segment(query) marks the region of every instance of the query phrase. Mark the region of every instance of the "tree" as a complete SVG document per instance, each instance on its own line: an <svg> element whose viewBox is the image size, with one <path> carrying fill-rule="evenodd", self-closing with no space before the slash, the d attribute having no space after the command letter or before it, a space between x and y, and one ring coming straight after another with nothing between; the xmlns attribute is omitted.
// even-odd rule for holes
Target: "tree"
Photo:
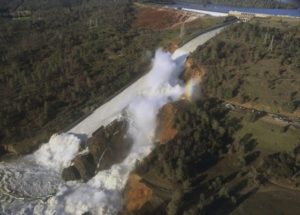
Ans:
<svg viewBox="0 0 300 215"><path fill-rule="evenodd" d="M172 196L172 198L167 207L167 214L170 215L174 215L178 214L178 211L181 205L181 200L183 196L183 190L180 188L176 189L176 190Z"/></svg>

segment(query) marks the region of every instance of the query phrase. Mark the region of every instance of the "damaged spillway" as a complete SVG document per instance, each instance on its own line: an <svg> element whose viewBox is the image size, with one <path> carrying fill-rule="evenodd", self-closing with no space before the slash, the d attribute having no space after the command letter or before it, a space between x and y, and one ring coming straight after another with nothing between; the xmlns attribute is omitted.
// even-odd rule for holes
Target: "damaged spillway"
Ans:
<svg viewBox="0 0 300 215"><path fill-rule="evenodd" d="M109 105L102 107L102 113L96 117L87 118L72 129L67 133L53 135L50 140L34 153L19 160L8 164L1 163L0 173L1 181L0 189L1 213L16 214L82 214L86 212L93 214L115 214L122 209L122 191L126 183L128 175L135 165L136 161L141 160L153 149L153 141L156 125L156 116L160 108L168 102L178 100L185 92L183 84L178 77L184 68L185 54L173 60L170 53L158 50L153 61L153 67L151 71L126 91L120 100L116 99L111 100ZM121 155L116 153L116 149L123 146L114 144L113 135L102 141L103 151L100 144L96 141L97 131L87 146L83 145L84 134L89 137L100 127L108 125L113 121L118 124L126 122L127 126L123 126L123 132L121 141L114 141L120 144L126 144L126 153ZM70 177L71 182L66 182L61 179L62 173ZM100 129L101 137L113 132L108 132ZM65 174L71 169L77 168L74 174ZM104 153L106 149L114 151ZM84 168L95 166L91 169ZM78 183L77 179L82 179Z"/></svg>
<svg viewBox="0 0 300 215"><path fill-rule="evenodd" d="M0 214L83 214L87 213L94 214L117 214L122 208L122 191L126 183L130 171L134 168L137 161L141 160L150 153L153 148L153 143L156 126L156 117L160 108L167 103L181 99L186 89L178 75L183 71L186 58L189 53L221 31L223 27L206 33L191 41L190 45L185 46L178 50L173 55L158 49L152 63L152 68L150 72L131 85L111 100L97 109L89 116L78 124L67 133L56 134L51 137L48 143L43 144L35 153L9 163L0 163ZM126 124L119 136L113 131L100 141L97 137L97 132L102 132L101 137L105 136L105 130L98 129L113 122ZM114 141L114 134L122 139ZM120 147L124 153L116 152ZM91 169L87 170L90 165L94 165ZM62 179L62 173L67 182ZM87 138L91 139L86 143Z"/></svg>

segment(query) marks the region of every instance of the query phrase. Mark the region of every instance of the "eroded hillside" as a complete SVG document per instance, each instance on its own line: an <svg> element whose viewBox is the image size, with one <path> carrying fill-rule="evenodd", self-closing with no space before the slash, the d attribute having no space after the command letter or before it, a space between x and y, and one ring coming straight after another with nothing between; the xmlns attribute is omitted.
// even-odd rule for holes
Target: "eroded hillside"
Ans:
<svg viewBox="0 0 300 215"><path fill-rule="evenodd" d="M297 120L299 108L297 104L299 91L298 76L298 54L299 38L298 31L299 25L291 20L284 22L277 20L260 20L244 24L238 24L230 28L202 47L188 60L185 73L182 77L185 82L193 78L199 77L201 89L204 93L197 102L185 100L167 105L162 108L158 116L157 146L149 156L137 165L132 177L140 179L134 182L139 186L128 185L124 194L125 202L124 209L126 214L268 214L279 211L285 214L291 214L298 209L300 192L299 185L300 180L299 176L300 170L299 160L300 130ZM296 121L291 121L275 118L259 109L264 105L272 108L262 110L268 111L275 110L293 117ZM239 101L239 94L247 93L258 98L245 101ZM292 111L284 110L285 106L290 101L296 105ZM139 195L141 201L136 205L132 204ZM269 90L267 83L274 79L273 84ZM230 94L230 90L237 86L235 93ZM285 97L289 93L293 93L293 97ZM247 109L247 104L251 104L251 109ZM140 188L144 187L144 195ZM280 41L280 36L286 38ZM248 38L247 44L244 37Z"/></svg>
<svg viewBox="0 0 300 215"><path fill-rule="evenodd" d="M65 4L55 1L45 1L41 6L34 1L25 1L18 9L31 11L29 17L16 19L4 17L0 18L1 43L0 76L0 104L0 154L23 154L28 153L37 148L40 143L47 141L51 134L61 131L81 119L133 81L149 70L152 56L156 48L161 47L170 50L175 49L180 42L191 34L202 30L225 20L206 17L200 17L190 14L137 4L133 4L128 1L117 1L113 2L101 1L95 1ZM162 26L158 26L162 20L157 18L161 16L166 16L166 21ZM181 25L186 22L183 32ZM146 18L152 14L150 19ZM155 26L160 27L158 31Z"/></svg>

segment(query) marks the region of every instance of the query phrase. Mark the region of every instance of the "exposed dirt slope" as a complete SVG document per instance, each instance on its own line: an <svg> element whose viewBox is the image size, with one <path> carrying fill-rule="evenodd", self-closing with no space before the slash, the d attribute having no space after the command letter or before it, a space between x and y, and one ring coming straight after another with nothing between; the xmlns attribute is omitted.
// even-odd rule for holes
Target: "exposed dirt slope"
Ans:
<svg viewBox="0 0 300 215"><path fill-rule="evenodd" d="M148 7L138 8L138 13L136 19L136 23L135 21L136 26L145 28L149 28L153 30L161 30L174 27L175 26L182 23L191 21L197 18L198 16L185 12L162 8Z"/></svg>
<svg viewBox="0 0 300 215"><path fill-rule="evenodd" d="M128 180L126 189L124 193L124 204L126 211L130 213L130 212L138 210L147 202L152 198L153 193L151 189L147 187L144 183L140 182L141 178L137 175L135 174L131 174Z"/></svg>
<svg viewBox="0 0 300 215"><path fill-rule="evenodd" d="M189 58L186 63L186 69L183 76L184 81L187 82L192 79L197 80L198 80L200 84L204 76L205 72L205 71L200 65L193 62L192 58Z"/></svg>
<svg viewBox="0 0 300 215"><path fill-rule="evenodd" d="M143 208L147 203L150 204L154 197L153 191L142 182L140 176L135 174L131 174L128 180L126 188L124 192L124 208L127 213L136 212ZM180 110L184 110L184 103L174 103L168 104L162 107L158 115L158 123L156 136L160 144L164 144L168 142L173 139L177 135L178 131L175 126L175 119L176 113ZM183 75L183 79L186 84L192 79L198 81L200 86L202 79L204 75L204 70L199 66L194 64L190 58L186 63L186 69Z"/></svg>
<svg viewBox="0 0 300 215"><path fill-rule="evenodd" d="M167 142L175 137L178 131L176 130L175 125L175 115L177 111L176 107L172 104L166 104L161 110L159 116L159 123L157 131L157 133L159 140L160 143L163 144L167 143Z"/></svg>

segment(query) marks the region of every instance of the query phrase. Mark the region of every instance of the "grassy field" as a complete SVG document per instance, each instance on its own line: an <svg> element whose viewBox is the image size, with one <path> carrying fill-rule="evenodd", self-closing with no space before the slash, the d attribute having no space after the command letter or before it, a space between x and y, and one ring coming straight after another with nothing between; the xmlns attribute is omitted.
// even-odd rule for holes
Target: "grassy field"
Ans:
<svg viewBox="0 0 300 215"><path fill-rule="evenodd" d="M285 125L281 125L275 121L274 123L266 122L263 117L254 122L249 122L245 119L241 121L241 128L234 135L236 140L239 140L247 134L251 134L253 139L257 142L255 149L260 151L266 154L271 154L277 152L284 151L291 152L296 146L300 144L300 129L294 128L296 127L291 127L284 131ZM241 117L242 120L242 114L234 112L229 113L235 117Z"/></svg>
<svg viewBox="0 0 300 215"><path fill-rule="evenodd" d="M299 92L300 81L298 59L300 55L298 48L300 43L298 27L296 23L278 19L268 19L260 20L256 19L248 23L237 24L231 27L198 49L192 56L193 62L203 67L206 72L206 79L203 86L206 97L198 103L190 103L176 113L175 127L178 131L176 137L165 144L159 145L150 155L143 165L137 168L137 172L154 192L154 199L163 197L167 203L161 206L163 211L167 214L274 214L291 214L298 209L298 197L299 173L300 169L297 162L300 156L296 149L300 144L300 129L293 126L287 126L287 122L277 121L269 115L253 120L251 112L240 110L232 111L224 110L224 106L219 100L234 100L244 105L249 104L262 110L278 113L298 114L300 97ZM272 183L277 184L275 188L265 190ZM144 209L150 214L152 209L146 205ZM173 186L173 192L169 193ZM275 202L276 206L272 207Z"/></svg>
<svg viewBox="0 0 300 215"><path fill-rule="evenodd" d="M151 214L157 208L161 207L162 212L169 214L272 214L276 211L280 211L284 214L288 214L297 208L298 201L297 199L300 194L298 185L300 180L298 176L299 170L296 159L300 154L296 154L295 150L300 144L300 129L292 126L286 127L288 123L275 120L268 115L252 121L248 112L243 110L229 111L225 110L223 104L213 99L203 99L198 104L179 102L174 104L178 109L174 123L175 128L179 129L177 135L166 143L157 146L155 150L138 166L135 173L142 177L141 182L148 186L154 193L151 200L141 208L147 214ZM285 205L272 208L273 202L281 202ZM289 203L288 198L296 198ZM140 214L137 210L132 214ZM270 188L272 182L274 186Z"/></svg>
<svg viewBox="0 0 300 215"><path fill-rule="evenodd" d="M273 27L286 29L294 27L299 27L299 20L294 18L283 17L279 17L273 16L272 17L262 18L256 18L250 21L250 23L254 23L259 22L262 26L267 27Z"/></svg>
<svg viewBox="0 0 300 215"><path fill-rule="evenodd" d="M300 68L300 54L299 50L300 42L300 25L293 19L268 18L266 19L254 19L247 23L242 23L235 25L223 32L203 46L199 48L192 56L195 62L204 67L207 71L204 91L207 95L217 97L222 99L238 101L240 103L265 111L284 114L292 116L300 116L300 73L298 72Z"/></svg>
<svg viewBox="0 0 300 215"><path fill-rule="evenodd" d="M235 215L251 215L262 214L260 215L267 214L277 214L292 215L296 214L300 209L300 192L289 190L280 189L272 187L270 191L263 191L266 189L261 189L244 202L235 210L230 214Z"/></svg>

